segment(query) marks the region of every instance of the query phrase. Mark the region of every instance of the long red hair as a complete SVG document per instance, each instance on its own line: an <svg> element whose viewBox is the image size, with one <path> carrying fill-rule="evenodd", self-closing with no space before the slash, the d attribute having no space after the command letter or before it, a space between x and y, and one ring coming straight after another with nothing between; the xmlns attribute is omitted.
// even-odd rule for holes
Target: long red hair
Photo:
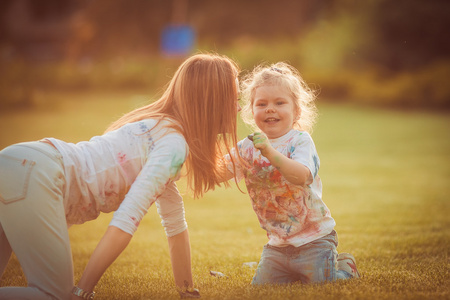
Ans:
<svg viewBox="0 0 450 300"><path fill-rule="evenodd" d="M155 102L130 112L111 124L106 131L111 131L119 128L125 124L149 118L160 119L169 118L177 122L179 126L173 125L175 129L183 135L189 147L189 153L186 163L188 186L194 193L195 198L201 197L204 192L212 189L222 181L219 164L224 154L228 153L237 143L237 107L236 103L238 95L237 77L239 72L237 65L227 57L215 54L197 54L184 61L178 69L169 83L163 95Z"/></svg>

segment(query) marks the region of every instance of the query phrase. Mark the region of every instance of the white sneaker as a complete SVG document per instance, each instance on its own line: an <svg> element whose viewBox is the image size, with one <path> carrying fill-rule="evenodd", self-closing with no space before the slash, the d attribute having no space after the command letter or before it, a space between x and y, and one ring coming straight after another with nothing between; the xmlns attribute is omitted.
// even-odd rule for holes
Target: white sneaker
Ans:
<svg viewBox="0 0 450 300"><path fill-rule="evenodd" d="M347 272L352 275L353 278L360 278L360 275L358 271L356 265L356 261L352 254L346 253L339 253L337 259L337 264L338 270L343 270Z"/></svg>

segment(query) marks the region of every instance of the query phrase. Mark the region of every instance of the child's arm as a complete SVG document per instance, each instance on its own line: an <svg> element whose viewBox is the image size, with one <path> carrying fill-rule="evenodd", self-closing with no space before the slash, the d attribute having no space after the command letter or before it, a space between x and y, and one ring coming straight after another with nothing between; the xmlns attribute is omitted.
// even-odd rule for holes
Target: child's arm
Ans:
<svg viewBox="0 0 450 300"><path fill-rule="evenodd" d="M220 172L220 182L224 182L229 180L233 178L234 176L235 175L231 172L230 172L225 163L222 163L219 168Z"/></svg>
<svg viewBox="0 0 450 300"><path fill-rule="evenodd" d="M238 159L239 154L237 152L237 148L233 148L230 152L230 154L225 155L219 162L219 172L220 182L224 182L229 180L235 177L239 178L240 176L240 164L244 162L243 161L242 159ZM234 160L230 157L234 157ZM234 168L233 165L233 161L234 163ZM241 143L240 141L238 144ZM240 179L237 180L240 181Z"/></svg>
<svg viewBox="0 0 450 300"><path fill-rule="evenodd" d="M274 167L278 169L285 178L287 180L293 184L298 185L304 186L312 182L312 178L310 170L304 165L287 157L280 153L272 147L268 140L266 136L260 133L255 133L253 137L253 143L255 147L260 150L262 155L267 158Z"/></svg>

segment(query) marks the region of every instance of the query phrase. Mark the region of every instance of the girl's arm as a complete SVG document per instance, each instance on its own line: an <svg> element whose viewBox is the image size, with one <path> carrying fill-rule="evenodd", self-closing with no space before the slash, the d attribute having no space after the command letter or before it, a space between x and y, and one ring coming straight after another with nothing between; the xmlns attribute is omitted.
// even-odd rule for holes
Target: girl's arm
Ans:
<svg viewBox="0 0 450 300"><path fill-rule="evenodd" d="M279 170L286 180L293 184L298 185L304 186L312 182L312 178L310 170L304 165L287 157L280 153L272 147L268 140L266 136L260 133L255 133L253 137L253 141L255 148L260 150L262 155L268 159L273 166Z"/></svg>
<svg viewBox="0 0 450 300"><path fill-rule="evenodd" d="M157 211L160 216L167 236L173 272L176 286L181 295L184 296L189 295L189 297L193 297L193 284L191 268L191 251L189 237L188 233L183 200L174 182L171 182L167 187L163 194L156 200Z"/></svg>
<svg viewBox="0 0 450 300"><path fill-rule="evenodd" d="M131 239L131 235L113 226L110 226L94 251L77 286L88 293L92 292L95 286L103 274L126 247ZM172 267L176 285L182 297L189 297L194 298L200 296L198 290L194 289L191 270L191 252L188 231L187 229L180 233L174 236L168 237L168 241ZM73 300L81 298L72 295Z"/></svg>
<svg viewBox="0 0 450 300"><path fill-rule="evenodd" d="M95 249L77 286L88 293L92 292L96 284L107 269L123 251L133 236L125 232L114 226L109 226L106 232ZM78 296L72 295L72 300L80 299Z"/></svg>
<svg viewBox="0 0 450 300"><path fill-rule="evenodd" d="M175 283L182 298L183 297L193 298L200 297L199 291L193 288L193 284L191 268L191 253L188 230L187 229L180 233L174 236L168 237L169 250L170 254Z"/></svg>

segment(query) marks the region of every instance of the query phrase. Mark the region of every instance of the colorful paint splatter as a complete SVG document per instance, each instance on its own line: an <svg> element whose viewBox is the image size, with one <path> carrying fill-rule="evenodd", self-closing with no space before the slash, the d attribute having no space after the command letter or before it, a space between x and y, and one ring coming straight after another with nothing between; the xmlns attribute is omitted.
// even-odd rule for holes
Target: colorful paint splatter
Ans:
<svg viewBox="0 0 450 300"><path fill-rule="evenodd" d="M292 245L299 246L321 237L332 231L335 225L329 210L321 199L322 191L321 181L318 173L320 162L312 138L308 133L295 130L291 131L278 139L270 140L273 147L282 154L308 167L314 179L310 185L303 187L293 184L286 180L278 170L254 147L252 142L247 138L238 143L239 155L252 166L248 169L239 165L236 173L238 180L245 178L247 189L252 202L252 206L259 220L261 227L266 230L271 245Z"/></svg>

